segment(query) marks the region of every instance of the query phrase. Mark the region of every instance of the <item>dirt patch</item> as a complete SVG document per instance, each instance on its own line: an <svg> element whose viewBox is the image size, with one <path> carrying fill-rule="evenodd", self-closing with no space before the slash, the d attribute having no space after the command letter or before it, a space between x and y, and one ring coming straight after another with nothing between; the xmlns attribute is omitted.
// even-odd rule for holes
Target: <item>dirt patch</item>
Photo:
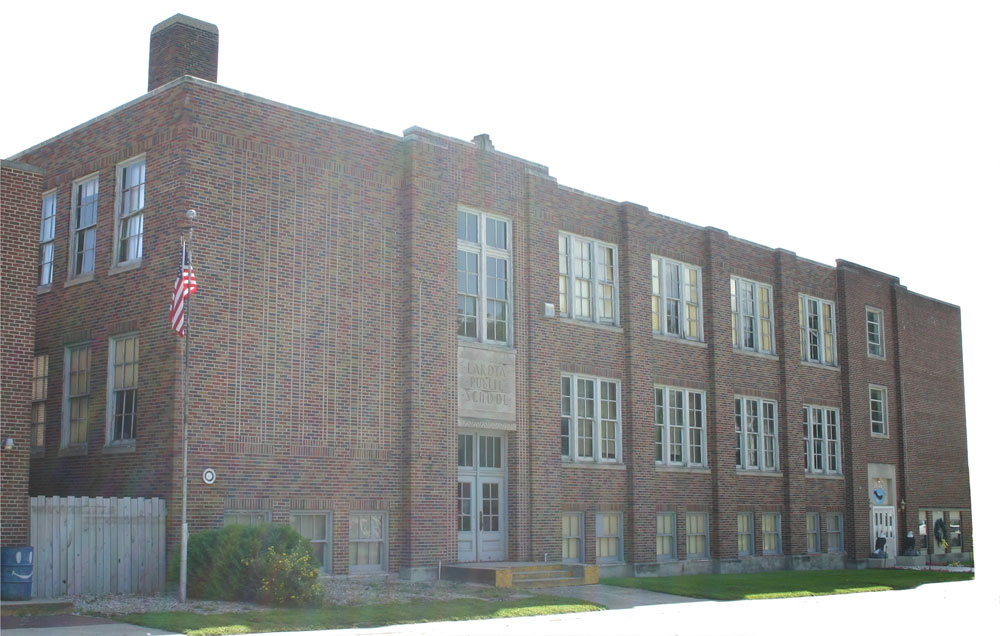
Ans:
<svg viewBox="0 0 1000 636"><path fill-rule="evenodd" d="M485 585L444 581L417 582L399 579L396 575L373 577L325 577L320 579L326 601L335 605L368 605L415 601L436 601L460 598L475 598L487 600L505 600L531 597L530 593L512 589L503 589ZM137 613L181 611L205 614L252 611L266 608L250 603L189 599L184 603L178 602L175 594L156 596L111 595L107 596L79 596L62 599L74 603L74 613L98 614L108 616L116 616Z"/></svg>

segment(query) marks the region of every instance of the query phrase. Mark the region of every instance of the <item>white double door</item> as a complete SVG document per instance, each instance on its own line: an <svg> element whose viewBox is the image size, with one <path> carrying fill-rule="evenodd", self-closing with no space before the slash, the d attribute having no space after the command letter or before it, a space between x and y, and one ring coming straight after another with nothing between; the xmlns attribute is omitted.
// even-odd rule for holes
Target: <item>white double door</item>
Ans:
<svg viewBox="0 0 1000 636"><path fill-rule="evenodd" d="M505 437L502 433L490 431L460 431L458 437L457 523L458 560L465 562L502 561L506 559L506 458Z"/></svg>

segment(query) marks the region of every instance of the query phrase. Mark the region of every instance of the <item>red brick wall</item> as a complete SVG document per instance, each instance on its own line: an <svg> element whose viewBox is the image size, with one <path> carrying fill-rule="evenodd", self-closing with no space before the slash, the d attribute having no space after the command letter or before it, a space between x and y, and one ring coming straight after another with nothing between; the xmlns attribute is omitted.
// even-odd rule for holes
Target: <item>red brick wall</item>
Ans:
<svg viewBox="0 0 1000 636"><path fill-rule="evenodd" d="M972 550L971 503L965 411L960 309L954 306L919 295L898 286L896 295L899 358L907 363L900 366L900 382L903 387L901 411L906 424L900 443L902 473L905 480L906 518L907 528L916 534L919 509L957 509L962 511L963 541L965 551Z"/></svg>
<svg viewBox="0 0 1000 636"><path fill-rule="evenodd" d="M13 440L14 447L0 450L0 481L3 485L0 500L0 541L4 547L27 545L29 540L29 515L28 484L31 441L31 413L36 304L38 242L43 172L33 166L4 160L0 169L0 199L2 203L0 214L0 299L0 402L0 441Z"/></svg>

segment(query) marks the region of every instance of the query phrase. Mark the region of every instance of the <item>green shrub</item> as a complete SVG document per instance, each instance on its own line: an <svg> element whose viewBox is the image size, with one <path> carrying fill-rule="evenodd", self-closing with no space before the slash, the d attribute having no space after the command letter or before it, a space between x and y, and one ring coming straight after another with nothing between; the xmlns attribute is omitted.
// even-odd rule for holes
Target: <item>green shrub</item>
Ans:
<svg viewBox="0 0 1000 636"><path fill-rule="evenodd" d="M253 602L272 605L315 605L322 599L322 589L318 582L318 564L309 542L287 525L232 525L191 535L188 542L188 596L192 598ZM173 581L179 580L179 547L171 558L170 577Z"/></svg>

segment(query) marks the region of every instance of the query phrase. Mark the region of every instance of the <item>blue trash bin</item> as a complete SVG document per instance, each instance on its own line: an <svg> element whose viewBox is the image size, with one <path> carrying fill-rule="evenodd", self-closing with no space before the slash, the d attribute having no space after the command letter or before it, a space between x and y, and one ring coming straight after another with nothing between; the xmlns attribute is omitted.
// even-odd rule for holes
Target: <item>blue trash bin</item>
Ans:
<svg viewBox="0 0 1000 636"><path fill-rule="evenodd" d="M30 600L33 574L33 547L26 546L24 547L8 547L0 548L0 598L7 601L24 600Z"/></svg>

